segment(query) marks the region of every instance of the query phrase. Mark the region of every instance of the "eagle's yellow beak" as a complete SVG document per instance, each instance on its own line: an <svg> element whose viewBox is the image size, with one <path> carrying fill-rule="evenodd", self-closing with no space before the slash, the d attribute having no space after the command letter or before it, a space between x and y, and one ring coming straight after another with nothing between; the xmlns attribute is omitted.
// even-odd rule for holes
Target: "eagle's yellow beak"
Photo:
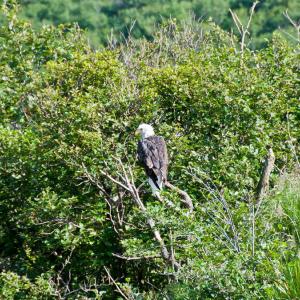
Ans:
<svg viewBox="0 0 300 300"><path fill-rule="evenodd" d="M139 135L140 134L140 130L138 129L135 131L135 135Z"/></svg>

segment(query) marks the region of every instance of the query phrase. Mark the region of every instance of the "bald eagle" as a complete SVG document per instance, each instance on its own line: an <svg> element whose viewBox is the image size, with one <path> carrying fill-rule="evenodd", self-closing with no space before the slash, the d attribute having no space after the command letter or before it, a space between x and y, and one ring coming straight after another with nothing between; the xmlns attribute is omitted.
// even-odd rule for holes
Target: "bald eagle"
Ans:
<svg viewBox="0 0 300 300"><path fill-rule="evenodd" d="M162 136L155 136L154 130L152 126L147 124L140 124L136 132L137 134L141 134L141 139L138 143L137 148L138 159L142 166L143 166L148 177L148 180L152 190L153 195L159 196L159 192L167 181L168 161L168 156L167 151L166 144Z"/></svg>

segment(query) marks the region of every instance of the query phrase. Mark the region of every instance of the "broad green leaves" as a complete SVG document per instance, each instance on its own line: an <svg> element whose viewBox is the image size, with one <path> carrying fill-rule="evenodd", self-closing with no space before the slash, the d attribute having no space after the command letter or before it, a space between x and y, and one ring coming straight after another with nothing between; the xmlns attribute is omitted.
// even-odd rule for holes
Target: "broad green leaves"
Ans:
<svg viewBox="0 0 300 300"><path fill-rule="evenodd" d="M211 23L205 25L203 37L196 39L202 27L182 27L173 20L163 26L150 42L131 42L114 50L92 50L78 29L67 27L45 27L37 31L11 13L1 28L0 47L0 101L1 116L0 125L0 260L6 262L0 281L4 286L1 296L13 298L25 294L40 298L44 286L45 300L55 296L77 298L106 294L107 298L116 299L113 287L107 285L108 269L124 290L131 295L159 298L163 295L200 298L263 299L272 285L281 276L280 261L282 253L293 253L294 249L282 234L285 227L274 222L273 205L269 202L256 220L256 249L254 257L251 251L251 199L258 181L266 148L272 145L277 159L277 175L282 168L290 170L299 151L299 53L277 36L267 48L255 52L247 49L242 58L230 42L230 36ZM170 156L169 180L190 194L195 206L195 212L188 217L176 193L165 190L161 193L176 205L174 210L155 200L144 183L146 175L136 164L136 141L134 131L141 122L153 123L157 134L165 136ZM130 194L115 185L105 174L121 179L122 171L119 160L132 167L135 184L140 187L140 196L147 209L147 216L134 206ZM160 248L146 222L146 216L153 219L167 247L173 251L183 267L177 275L178 285L168 284L171 278L165 275L174 271L160 258Z"/></svg>

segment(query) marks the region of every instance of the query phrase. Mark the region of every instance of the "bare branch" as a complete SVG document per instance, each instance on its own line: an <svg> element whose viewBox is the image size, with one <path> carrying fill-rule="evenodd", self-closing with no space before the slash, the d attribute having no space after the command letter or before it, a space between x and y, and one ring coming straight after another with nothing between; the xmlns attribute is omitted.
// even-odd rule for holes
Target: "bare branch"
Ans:
<svg viewBox="0 0 300 300"><path fill-rule="evenodd" d="M224 235L226 239L233 247L237 252L240 252L239 241L239 236L238 232L234 223L232 214L227 202L223 195L218 189L211 179L204 172L200 172L205 176L209 183L207 183L203 180L194 174L188 173L190 175L203 185L206 192L208 192L212 198L212 202L217 206L219 202L222 206L222 210L213 211L214 215L208 213L213 221ZM233 236L232 238L228 235L222 225L216 221L217 213L222 214L220 215L224 218L220 221L229 225Z"/></svg>
<svg viewBox="0 0 300 300"><path fill-rule="evenodd" d="M255 249L255 225L256 217L260 209L263 200L267 193L269 189L269 181L270 175L274 168L275 158L275 156L272 149L270 148L269 148L267 157L265 159L264 165L260 179L260 180L257 187L256 201L252 203L251 211L252 223L252 254L254 257ZM255 206L257 206L256 210Z"/></svg>
<svg viewBox="0 0 300 300"><path fill-rule="evenodd" d="M246 44L245 46L246 35L250 35L249 29L251 24L252 19L254 14L256 5L260 2L259 1L255 1L257 2L254 2L250 10L250 14L246 26L243 25L237 14L230 9L229 10L230 13L237 29L239 33L241 38L241 43L240 43L242 58L243 56L244 51Z"/></svg>
<svg viewBox="0 0 300 300"><path fill-rule="evenodd" d="M288 13L288 10L287 10L283 13L284 15L295 29L297 34L297 39L295 39L299 42L297 43L300 43L300 21L298 22L297 22L290 17Z"/></svg>
<svg viewBox="0 0 300 300"><path fill-rule="evenodd" d="M295 28L299 27L300 25L300 24L299 24L290 17L288 13L288 10L287 10L283 13L284 15Z"/></svg>
<svg viewBox="0 0 300 300"><path fill-rule="evenodd" d="M124 256L120 254L114 253L112 253L113 256L127 261L133 261L142 260L153 259L160 258L162 257L157 255L141 256L137 257L137 256L132 257Z"/></svg>
<svg viewBox="0 0 300 300"><path fill-rule="evenodd" d="M250 10L250 14L246 28L247 33L250 26L252 19L255 9L256 5L260 2L259 1L255 1L257 2L254 2Z"/></svg>
<svg viewBox="0 0 300 300"><path fill-rule="evenodd" d="M182 201L189 210L191 214L192 213L194 208L193 203L189 195L184 191L173 185L169 182L167 182L169 181L165 182L165 186L175 191L182 197Z"/></svg>
<svg viewBox="0 0 300 300"><path fill-rule="evenodd" d="M130 300L130 298L128 298L128 296L124 294L124 293L120 288L111 275L107 268L104 265L104 270L105 270L108 276L115 286L120 294L125 298L123 299Z"/></svg>
<svg viewBox="0 0 300 300"><path fill-rule="evenodd" d="M243 25L241 23L239 19L236 14L237 13L234 13L230 8L229 11L237 28L240 34L241 35L242 35L242 31L241 29Z"/></svg>
<svg viewBox="0 0 300 300"><path fill-rule="evenodd" d="M129 176L133 177L132 171L130 167L131 166L125 167L121 160L118 160L118 164L119 163L123 172L122 180L126 182L122 182L114 178L105 172L101 170L101 174L105 176L109 179L114 183L125 189L130 192L131 195L134 202L142 212L146 214L147 210L145 206L141 200L137 189L133 181L129 180ZM155 221L151 217L147 217L147 222L150 228L151 229L156 240L160 244L161 255L164 260L173 266L176 271L178 271L181 265L176 261L174 257L171 256L161 236L159 230L155 228Z"/></svg>
<svg viewBox="0 0 300 300"><path fill-rule="evenodd" d="M112 224L113 228L116 233L119 233L117 227L117 222L120 227L122 223L124 211L121 192L119 192L117 196L113 197L110 194L109 195L105 189L101 184L98 178L97 178L89 172L86 166L85 166L83 162L81 165L82 169L83 167L84 175L91 184L95 185L104 196L104 199L109 207L109 217ZM117 211L116 215L117 221L114 220L113 212L113 208ZM120 206L121 207L121 211L119 211ZM117 201L115 198L117 197Z"/></svg>
<svg viewBox="0 0 300 300"><path fill-rule="evenodd" d="M260 180L258 184L257 191L256 200L258 204L258 209L263 198L267 193L269 189L269 181L270 175L274 168L275 158L275 156L272 149L271 148L268 150L268 154L266 158L265 157L265 161Z"/></svg>
<svg viewBox="0 0 300 300"><path fill-rule="evenodd" d="M130 192L132 192L130 188L119 181L115 179L111 176L102 170L100 170L100 173L105 176L116 184L120 186L126 190Z"/></svg>

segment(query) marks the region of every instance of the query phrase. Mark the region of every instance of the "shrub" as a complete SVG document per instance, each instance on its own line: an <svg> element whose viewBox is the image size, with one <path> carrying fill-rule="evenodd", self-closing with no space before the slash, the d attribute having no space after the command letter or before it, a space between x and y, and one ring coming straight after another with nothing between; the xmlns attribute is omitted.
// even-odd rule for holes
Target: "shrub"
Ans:
<svg viewBox="0 0 300 300"><path fill-rule="evenodd" d="M246 49L242 57L238 47L229 35L210 23L204 25L186 24L182 26L173 21L163 26L151 42L132 40L116 49L92 50L78 29L71 27L45 27L40 31L33 30L30 25L19 20L12 11L7 10L7 19L1 28L0 53L2 58L1 71L0 170L0 231L1 261L6 261L3 293L9 297L39 295L40 287L37 280L47 274L47 295L64 298L95 297L117 298L115 290L131 295L155 297L159 296L246 299L264 299L282 273L279 267L282 254L294 251L281 233L275 230L271 206L264 206L255 225L256 244L252 246L251 219L252 195L259 178L262 161L266 153L266 147L271 145L277 158L277 167L289 169L293 164L299 145L299 108L298 53L281 38L275 37L266 49L258 51ZM149 195L147 186L140 189L140 196L146 208L143 213L135 206L130 193L114 184L109 176L122 180L120 174L131 166L136 186L142 185L146 175L135 165L136 141L133 137L133 132L141 121L155 124L157 133L165 137L171 158L170 181L187 191L194 201L195 210L192 216L187 216L176 193L164 191L163 196L173 201L175 208L171 209L156 201ZM150 217L154 220L165 244L182 266L178 273L160 257L160 247L146 221ZM198 34L203 29L203 36L199 39Z"/></svg>

